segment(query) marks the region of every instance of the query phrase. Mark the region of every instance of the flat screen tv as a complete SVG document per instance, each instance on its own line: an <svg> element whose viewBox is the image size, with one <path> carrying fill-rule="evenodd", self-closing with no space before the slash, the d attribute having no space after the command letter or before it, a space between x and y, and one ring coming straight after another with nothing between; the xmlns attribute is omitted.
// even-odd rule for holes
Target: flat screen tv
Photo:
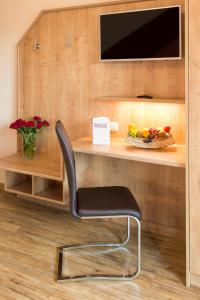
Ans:
<svg viewBox="0 0 200 300"><path fill-rule="evenodd" d="M100 59L103 61L115 61L148 60L160 60L181 59L181 6L173 6L169 7L165 7L132 11L104 14L100 15Z"/></svg>

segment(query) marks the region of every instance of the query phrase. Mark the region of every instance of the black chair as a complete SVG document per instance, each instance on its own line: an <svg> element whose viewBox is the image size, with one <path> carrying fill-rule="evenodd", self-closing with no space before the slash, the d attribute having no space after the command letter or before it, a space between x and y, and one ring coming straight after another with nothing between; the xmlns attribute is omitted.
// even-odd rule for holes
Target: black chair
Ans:
<svg viewBox="0 0 200 300"><path fill-rule="evenodd" d="M118 218L125 217L128 221L128 228L127 237L124 242L115 244L89 244L70 246L64 246L59 248L58 269L57 282L62 282L70 280L97 279L129 280L130 280L138 275L140 271L141 253L141 228L140 224L141 218L141 212L134 197L128 188L119 186L107 187L81 188L77 190L76 181L75 161L72 147L67 133L61 121L57 121L56 126L56 131L63 155L68 179L70 202L70 210L73 217L82 219L105 218ZM116 248L125 246L128 242L130 238L130 231L131 219L135 220L137 224L138 239L137 252L137 268L134 273L127 275L109 275L105 274L99 275L95 274L76 276L63 276L62 272L63 256L63 252L70 250L91 247L116 247Z"/></svg>

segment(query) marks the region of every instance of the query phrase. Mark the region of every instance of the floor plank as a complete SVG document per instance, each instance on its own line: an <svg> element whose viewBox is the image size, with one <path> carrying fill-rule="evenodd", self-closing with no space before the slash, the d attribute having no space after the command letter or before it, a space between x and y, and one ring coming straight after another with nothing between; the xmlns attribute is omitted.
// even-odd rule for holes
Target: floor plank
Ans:
<svg viewBox="0 0 200 300"><path fill-rule="evenodd" d="M104 242L118 241L126 235L126 226L101 220L83 221L72 219L67 213L23 200L0 190L0 300L25 300L29 299L38 300L75 300L79 299L96 300L121 300L134 299L163 300L167 299L178 300L200 300L200 290L196 288L189 289L185 287L185 248L184 244L166 237L156 236L146 233L142 234L142 270L140 275L135 281L127 282L113 282L105 281L58 284L55 281L57 262L57 248L61 245L95 241ZM105 267L100 260L96 261L92 257L93 265L80 255L71 262L71 268L79 272L78 265L86 269L94 267L97 271L101 267L106 268L106 262L110 271L119 271L119 265L125 260L115 256L104 257ZM129 247L129 250L134 253L135 247L135 233ZM72 271L67 263L66 271Z"/></svg>

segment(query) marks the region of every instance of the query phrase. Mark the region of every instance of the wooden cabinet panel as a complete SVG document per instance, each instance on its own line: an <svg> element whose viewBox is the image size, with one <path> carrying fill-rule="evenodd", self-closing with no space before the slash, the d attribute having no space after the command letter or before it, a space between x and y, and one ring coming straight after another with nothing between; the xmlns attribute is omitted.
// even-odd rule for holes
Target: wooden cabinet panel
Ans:
<svg viewBox="0 0 200 300"><path fill-rule="evenodd" d="M199 116L200 106L200 19L199 15L200 7L200 2L197 0L190 0L189 3L189 189L190 211L190 261L191 283L200 286L200 257L199 253L200 249L200 158L200 144L198 139L200 135L200 120ZM199 276L199 280L197 280L197 276Z"/></svg>

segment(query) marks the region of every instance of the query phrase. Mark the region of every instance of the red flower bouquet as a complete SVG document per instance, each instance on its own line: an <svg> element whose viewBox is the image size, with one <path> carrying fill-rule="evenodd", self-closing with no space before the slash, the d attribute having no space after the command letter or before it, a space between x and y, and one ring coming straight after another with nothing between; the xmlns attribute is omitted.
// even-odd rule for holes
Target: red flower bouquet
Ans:
<svg viewBox="0 0 200 300"><path fill-rule="evenodd" d="M19 133L22 139L23 147L23 154L25 158L31 159L35 157L36 151L36 138L38 133L39 133L45 128L49 126L49 124L46 120L42 120L40 116L34 116L32 119L27 121L22 119L18 119L14 122L10 124L10 128L13 129L17 130L17 133Z"/></svg>

